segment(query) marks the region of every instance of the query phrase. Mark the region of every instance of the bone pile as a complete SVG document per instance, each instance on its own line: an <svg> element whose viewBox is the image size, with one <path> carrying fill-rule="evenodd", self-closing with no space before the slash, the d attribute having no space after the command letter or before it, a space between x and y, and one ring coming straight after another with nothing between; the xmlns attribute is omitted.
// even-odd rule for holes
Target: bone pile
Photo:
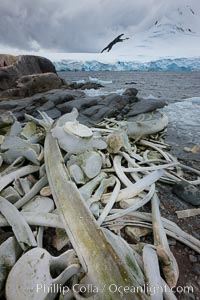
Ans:
<svg viewBox="0 0 200 300"><path fill-rule="evenodd" d="M134 136L134 123L118 122L113 119L107 119L94 127L88 127L79 123L77 110L73 109L71 113L64 115L54 122L47 114L41 113L42 120L26 115L27 123L20 124L17 120L0 140L1 146L0 161L1 165L0 188L0 227L13 232L13 236L6 237L0 247L0 296L9 300L46 299L142 299L177 299L171 289L177 285L179 270L176 260L169 246L167 237L172 237L200 254L200 243L197 239L185 232L173 222L160 216L159 199L156 187L157 181L172 184L186 179L183 171L188 170L196 175L196 179L188 181L194 185L200 185L200 171L188 167L180 163L167 151L168 147L162 139L163 131L156 133L154 122L154 135L150 134L144 138L144 127L141 127L141 136L139 131L140 125L137 124L137 137ZM59 251L67 244L69 249L59 256L55 257L50 254L43 242L45 231L50 227L55 228L54 247ZM152 243L141 243L140 238L147 235L151 237ZM148 202L152 209L147 213L143 208ZM146 287L156 288L156 293L151 293ZM129 244L130 237L135 240L135 244ZM157 131L164 129L159 124Z"/></svg>

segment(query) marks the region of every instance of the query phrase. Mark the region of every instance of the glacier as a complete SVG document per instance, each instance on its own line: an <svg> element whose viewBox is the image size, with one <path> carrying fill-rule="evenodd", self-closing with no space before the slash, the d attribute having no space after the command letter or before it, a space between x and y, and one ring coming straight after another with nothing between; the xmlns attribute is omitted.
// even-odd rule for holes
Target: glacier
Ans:
<svg viewBox="0 0 200 300"><path fill-rule="evenodd" d="M49 49L41 50L36 53L32 52L24 53L14 53L17 54L31 54L43 56L50 59L54 64L57 71L200 71L200 13L199 6L195 7L196 0L194 0L192 5L186 5L187 0L177 4L178 8L173 7L161 15L156 14L146 27L134 31L134 27L127 28L126 35L130 38L123 43L116 44L110 52L99 53L103 48L95 49L96 53L73 53L67 52L65 53L49 52Z"/></svg>
<svg viewBox="0 0 200 300"><path fill-rule="evenodd" d="M138 32L127 31L125 34L131 38L123 43L116 44L110 52L98 53L58 53L49 57L54 63L57 71L200 71L200 10L183 3L179 8L170 10L160 17L155 15L155 20L145 30Z"/></svg>
<svg viewBox="0 0 200 300"><path fill-rule="evenodd" d="M184 58L165 58L146 62L134 61L124 61L108 62L104 62L97 60L88 60L84 61L65 59L58 61L53 61L57 71L116 71L200 71L200 57L188 58ZM81 57L81 52L80 55Z"/></svg>

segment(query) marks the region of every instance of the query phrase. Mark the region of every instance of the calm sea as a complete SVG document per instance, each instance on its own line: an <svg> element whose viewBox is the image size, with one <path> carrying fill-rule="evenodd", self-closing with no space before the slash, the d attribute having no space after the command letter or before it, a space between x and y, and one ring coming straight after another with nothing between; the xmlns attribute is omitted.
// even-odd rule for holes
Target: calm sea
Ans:
<svg viewBox="0 0 200 300"><path fill-rule="evenodd" d="M200 97L200 72L174 72L160 71L154 72L130 71L126 72L126 71L113 72L109 71L91 72L78 71L76 72L59 72L59 75L63 78L68 82L70 82L84 79L86 80L90 77L96 78L108 81L112 80L112 84L105 85L105 86L102 90L110 92L124 88L133 87L137 88L139 92L138 96L144 97L148 97L149 95L172 102L179 101L186 98L195 97Z"/></svg>

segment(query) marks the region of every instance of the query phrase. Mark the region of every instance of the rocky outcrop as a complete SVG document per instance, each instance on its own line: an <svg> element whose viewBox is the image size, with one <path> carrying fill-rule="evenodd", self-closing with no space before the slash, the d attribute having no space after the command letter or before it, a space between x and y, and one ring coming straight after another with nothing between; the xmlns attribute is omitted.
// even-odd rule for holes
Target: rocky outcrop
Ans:
<svg viewBox="0 0 200 300"><path fill-rule="evenodd" d="M127 117L130 117L135 116L142 113L151 112L159 108L160 108L164 107L167 103L165 101L158 99L160 100L150 99L141 99L138 103L134 103L130 106L130 110L127 115Z"/></svg>
<svg viewBox="0 0 200 300"><path fill-rule="evenodd" d="M98 89L104 86L98 83L93 82L89 82L81 83L74 82L70 84L69 87L73 89L83 89L81 90L90 89Z"/></svg>
<svg viewBox="0 0 200 300"><path fill-rule="evenodd" d="M3 91L9 89L16 88L17 82L17 80L23 76L28 75L36 74L45 73L49 72L56 73L55 67L51 61L43 57L37 56L28 55L24 55L16 57L15 56L7 55L2 54L0 57L0 91Z"/></svg>
<svg viewBox="0 0 200 300"><path fill-rule="evenodd" d="M26 97L31 96L37 93L45 92L52 89L56 89L60 88L64 85L63 80L58 77L57 74L53 73L46 73L42 74L36 74L23 76L16 81L16 88L8 89L0 93L1 98L7 97L5 98L12 97Z"/></svg>
<svg viewBox="0 0 200 300"><path fill-rule="evenodd" d="M125 119L131 114L137 115L141 112L141 108L137 110L138 105L143 102L136 97L138 91L134 89L127 89L123 95L112 94L105 96L90 97L85 95L85 93L79 90L72 90L64 88L59 88L57 89L53 89L49 91L37 94L33 96L15 100L3 101L0 102L0 110L11 110L19 120L23 120L25 112L37 117L38 115L38 110L44 111L53 118L55 118L62 114L71 112L74 106L78 109L80 118L85 124L101 122L105 117L116 117L118 120ZM31 76L27 76L26 79L21 79L19 84L29 84L29 79L35 78ZM149 100L149 105L143 106L143 112L149 112L151 100ZM153 104L154 110L162 105L158 102ZM40 82L42 88L46 87L46 80L42 86L42 79ZM55 85L57 84L57 80L55 78Z"/></svg>
<svg viewBox="0 0 200 300"><path fill-rule="evenodd" d="M0 54L0 67L3 67L11 65L17 61L17 57L12 55L4 54Z"/></svg>

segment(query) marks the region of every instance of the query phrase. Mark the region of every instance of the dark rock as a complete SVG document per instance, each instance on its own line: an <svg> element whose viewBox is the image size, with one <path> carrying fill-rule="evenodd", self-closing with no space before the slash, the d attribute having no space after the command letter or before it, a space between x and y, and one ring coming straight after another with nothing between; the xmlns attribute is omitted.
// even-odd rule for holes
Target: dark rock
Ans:
<svg viewBox="0 0 200 300"><path fill-rule="evenodd" d="M106 117L110 117L111 111L108 107L102 106L101 105L100 110L99 108L97 112L92 115L91 116L90 118L95 121L98 122L104 118Z"/></svg>
<svg viewBox="0 0 200 300"><path fill-rule="evenodd" d="M47 101L46 103L39 107L39 110L42 111L50 110L51 109L55 106L53 102L51 101Z"/></svg>
<svg viewBox="0 0 200 300"><path fill-rule="evenodd" d="M117 95L118 94L113 94L106 96L104 100L106 106L108 106L116 111L117 110L122 110L126 105L130 103L130 101L129 97Z"/></svg>
<svg viewBox="0 0 200 300"><path fill-rule="evenodd" d="M143 99L138 102L131 105L130 110L131 111L127 114L127 118L128 117L134 116L139 114L153 111L159 108L161 108L165 106L166 104L166 102L161 100L153 100L155 99L147 100Z"/></svg>
<svg viewBox="0 0 200 300"><path fill-rule="evenodd" d="M43 74L37 74L22 76L17 82L17 87L21 89L22 91L21 96L31 96L37 93L39 93L54 89L56 89L60 88L63 84L62 80L54 73L45 73Z"/></svg>
<svg viewBox="0 0 200 300"><path fill-rule="evenodd" d="M200 263L195 263L197 264L193 265L192 269L195 274L199 276L200 276Z"/></svg>
<svg viewBox="0 0 200 300"><path fill-rule="evenodd" d="M84 92L79 91L75 91L66 89L55 89L57 90L52 90L44 94L43 93L43 97L45 97L46 101L48 100L54 102L55 105L58 105L63 103L68 102L77 98L81 98L85 96Z"/></svg>
<svg viewBox="0 0 200 300"><path fill-rule="evenodd" d="M84 116L85 115L89 117L91 117L98 113L102 108L106 108L102 105L95 105L93 106L88 108L84 110L83 114L84 112Z"/></svg>
<svg viewBox="0 0 200 300"><path fill-rule="evenodd" d="M0 101L0 109L8 109L12 110L14 114L22 118L21 111L37 116L37 110L48 111L54 111L55 106L62 114L71 112L74 107L78 110L84 120L88 118L88 122L92 121L94 122L98 122L102 121L104 117L114 117L119 120L124 118L129 114L133 104L131 103L138 100L135 96L137 90L133 89L127 89L127 95L122 95L112 94L105 96L90 97L85 95L85 93L77 90L70 90L63 87L59 89L53 89L46 92L36 94L32 96L16 100L4 101ZM33 78L36 76L26 76L23 80L23 78L19 81L22 85L27 82L25 78ZM38 77L39 78L43 77L43 74ZM134 105L140 104L139 102ZM57 118L58 113L56 113Z"/></svg>
<svg viewBox="0 0 200 300"><path fill-rule="evenodd" d="M64 104L57 105L57 107L63 114L66 113L72 112L71 111L73 107L72 103L70 102L66 102L68 103L62 103Z"/></svg>
<svg viewBox="0 0 200 300"><path fill-rule="evenodd" d="M104 87L100 84L91 82L79 83L74 82L70 84L69 87L71 87L73 89L83 89L81 90L88 89L98 89L102 87Z"/></svg>
<svg viewBox="0 0 200 300"><path fill-rule="evenodd" d="M10 89L16 87L16 83L17 79L18 79L25 75L37 74L41 73L45 73L49 72L56 73L55 67L51 61L43 57L30 55L24 55L16 57L7 55L1 55L0 60L1 61L5 61L8 63L7 64L0 68L0 90L5 90Z"/></svg>
<svg viewBox="0 0 200 300"><path fill-rule="evenodd" d="M127 89L126 89L124 93L123 94L123 95L131 97L136 97L137 93L138 95L138 90L134 88L129 88Z"/></svg>
<svg viewBox="0 0 200 300"><path fill-rule="evenodd" d="M47 110L46 112L48 115L50 117L54 119L55 119L61 116L61 112L56 108L52 108L54 109Z"/></svg>
<svg viewBox="0 0 200 300"><path fill-rule="evenodd" d="M63 84L61 79L54 73L45 73L43 74L36 74L23 76L19 79L16 82L16 88L8 89L0 93L1 98L2 97L26 97L34 95L34 94L44 92L49 90L56 89L60 88Z"/></svg>
<svg viewBox="0 0 200 300"><path fill-rule="evenodd" d="M194 295L195 294L190 293L186 291L184 291L184 293L180 295L180 300L195 300L196 299Z"/></svg>
<svg viewBox="0 0 200 300"><path fill-rule="evenodd" d="M122 100L123 99L122 96L118 95L114 93L115 94L111 94L107 96L106 96L104 100L105 104L106 105L110 106L111 105L115 105L120 104L120 103Z"/></svg>
<svg viewBox="0 0 200 300"><path fill-rule="evenodd" d="M131 81L133 82L126 82L125 85L133 84L137 84L138 83Z"/></svg>
<svg viewBox="0 0 200 300"><path fill-rule="evenodd" d="M14 112L14 116L16 117L18 121L23 121L24 119L25 112L26 113L28 112L24 110L19 110L21 111Z"/></svg>
<svg viewBox="0 0 200 300"><path fill-rule="evenodd" d="M79 112L81 111L85 111L85 108L90 107L87 109L93 108L95 104L97 104L102 101L101 97L87 98L81 97L83 98L80 98L70 101L69 102L58 105L57 104L57 108L63 113L67 113L70 112L73 108L73 107L77 108Z"/></svg>
<svg viewBox="0 0 200 300"><path fill-rule="evenodd" d="M177 183L173 186L172 192L184 201L193 205L196 206L200 205L200 193L199 189L194 186L191 184L184 181L181 181Z"/></svg>
<svg viewBox="0 0 200 300"><path fill-rule="evenodd" d="M190 262L194 263L197 262L197 257L191 254L190 253L189 258Z"/></svg>
<svg viewBox="0 0 200 300"><path fill-rule="evenodd" d="M0 128L3 128L13 124L16 119L13 114L9 111L0 111Z"/></svg>
<svg viewBox="0 0 200 300"><path fill-rule="evenodd" d="M15 100L6 100L0 101L0 110L11 110L16 116L16 112L18 112L22 110L24 110L29 113L36 109L40 109L41 105L43 110L43 105L48 101L52 102L52 106L50 103L45 105L46 108L50 109L55 106L54 105L65 102L67 99L67 101L78 98L82 99L84 95L84 93L79 91L73 91L62 88L63 89L57 89L51 90L47 92L34 95L33 96ZM74 105L70 105L71 108Z"/></svg>

